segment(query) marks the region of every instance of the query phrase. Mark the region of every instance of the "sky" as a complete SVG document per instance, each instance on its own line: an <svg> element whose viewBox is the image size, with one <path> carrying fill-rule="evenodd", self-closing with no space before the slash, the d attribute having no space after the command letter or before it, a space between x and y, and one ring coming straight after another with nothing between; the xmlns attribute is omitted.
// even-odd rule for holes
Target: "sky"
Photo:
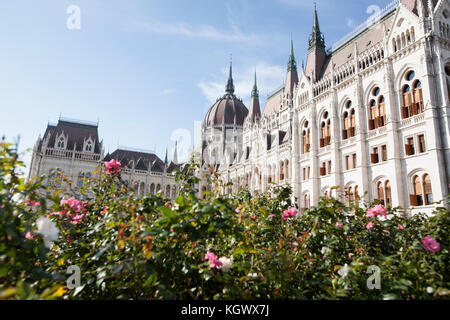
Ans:
<svg viewBox="0 0 450 320"><path fill-rule="evenodd" d="M113 152L119 145L128 147L153 151L163 159L167 147L171 158L176 140L182 150L178 150L179 160L184 160L198 133L198 129L211 105L224 94L231 54L236 93L248 107L253 83L253 74L256 69L262 109L268 95L283 86L288 61L291 33L294 44L294 51L298 66L306 59L308 38L311 32L314 6L314 0L47 0L17 0L0 2L0 135L13 142L20 136L20 150L24 151L23 160L30 163L31 152L26 152L45 131L48 122L56 123L59 117L99 122L99 134L104 144L105 152ZM316 0L320 26L328 47L350 32L379 9L386 6L391 0Z"/></svg>

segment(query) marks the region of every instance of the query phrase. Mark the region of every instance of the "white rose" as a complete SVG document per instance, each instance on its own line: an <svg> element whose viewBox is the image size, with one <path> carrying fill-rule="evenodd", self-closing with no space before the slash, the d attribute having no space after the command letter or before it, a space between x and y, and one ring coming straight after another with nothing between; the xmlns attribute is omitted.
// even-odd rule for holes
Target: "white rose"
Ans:
<svg viewBox="0 0 450 320"><path fill-rule="evenodd" d="M219 261L221 261L222 265L222 266L218 267L224 272L228 272L233 264L233 257L231 257L231 259L226 257L223 257L219 258Z"/></svg>
<svg viewBox="0 0 450 320"><path fill-rule="evenodd" d="M338 270L338 274L342 277L344 278L348 275L349 269L348 265L346 263L343 267Z"/></svg>
<svg viewBox="0 0 450 320"><path fill-rule="evenodd" d="M257 273L250 273L246 276L252 279L254 279L258 277Z"/></svg>
<svg viewBox="0 0 450 320"><path fill-rule="evenodd" d="M36 222L38 230L38 233L42 235L43 237L44 243L47 248L51 248L52 244L52 240L53 241L57 240L59 232L58 228L57 228L55 223L49 219L45 217L41 216L42 217L38 218Z"/></svg>

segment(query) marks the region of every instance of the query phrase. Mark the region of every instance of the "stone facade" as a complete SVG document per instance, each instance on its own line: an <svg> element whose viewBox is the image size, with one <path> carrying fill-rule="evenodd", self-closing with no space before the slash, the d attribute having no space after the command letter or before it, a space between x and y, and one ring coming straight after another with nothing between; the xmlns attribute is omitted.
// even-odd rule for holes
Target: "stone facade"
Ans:
<svg viewBox="0 0 450 320"><path fill-rule="evenodd" d="M169 163L166 158L164 162L153 153L125 148L120 148L110 154L104 155L103 143L99 141L98 124L83 121L60 118L57 124L48 124L43 138L39 137L34 147L29 174L29 179L43 175L47 177L45 183L52 184L53 177L62 176L67 177L72 183L73 192L80 197L79 191L88 178L93 176L103 162L114 158L122 164L121 176L125 183L132 187L138 195L161 192L168 198L172 199L176 197L177 187L172 172L176 169L182 169L181 165L177 163L177 151L175 147L173 160Z"/></svg>
<svg viewBox="0 0 450 320"><path fill-rule="evenodd" d="M248 116L241 127L229 127L231 139L225 140L224 127L204 122L202 143L205 170L214 164L224 181L234 183L226 192L234 192L240 187L249 187L252 192L264 192L273 184L289 183L293 187L294 197L302 210L317 204L321 195L334 196L350 202L359 197L367 201L378 199L389 205L407 208L409 213L430 212L435 206L433 202L443 200L449 192L450 170L450 122L449 96L450 88L450 36L449 32L450 6L448 1L404 0L393 2L339 43L326 51L316 10L314 14L313 31L309 41L307 64L297 71L292 45L285 86L269 97L261 117ZM253 94L249 115L258 113L259 103L258 96ZM217 145L224 145L221 156L205 158ZM333 187L345 188L345 193L337 194ZM208 186L203 182L201 187L204 191Z"/></svg>

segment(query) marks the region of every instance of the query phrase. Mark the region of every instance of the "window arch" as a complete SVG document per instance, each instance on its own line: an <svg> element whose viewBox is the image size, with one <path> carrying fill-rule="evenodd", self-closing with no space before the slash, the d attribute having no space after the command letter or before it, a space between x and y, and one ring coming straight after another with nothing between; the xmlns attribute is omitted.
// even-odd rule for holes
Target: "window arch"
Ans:
<svg viewBox="0 0 450 320"><path fill-rule="evenodd" d="M303 205L302 212L303 212L310 208L310 197L308 193L305 193L303 197Z"/></svg>
<svg viewBox="0 0 450 320"><path fill-rule="evenodd" d="M279 171L280 175L280 181L283 181L285 177L284 163L282 160L280 163L280 167Z"/></svg>
<svg viewBox="0 0 450 320"><path fill-rule="evenodd" d="M375 193L374 200L378 200L382 204L385 206L392 206L392 200L391 185L390 180L387 179L382 177L383 178L377 179L374 183Z"/></svg>
<svg viewBox="0 0 450 320"><path fill-rule="evenodd" d="M285 177L287 181L289 178L289 160L286 160L285 163L285 167L284 165L285 169Z"/></svg>
<svg viewBox="0 0 450 320"><path fill-rule="evenodd" d="M424 199L425 205L429 205L433 202L432 197L432 193L431 180L428 174L425 174L423 177L423 187Z"/></svg>
<svg viewBox="0 0 450 320"><path fill-rule="evenodd" d="M57 148L61 149L65 149L66 148L66 144L64 136L61 135L58 139L57 142Z"/></svg>
<svg viewBox="0 0 450 320"><path fill-rule="evenodd" d="M373 130L386 125L386 114L385 99L381 92L380 87L375 87L371 92L369 99L369 130Z"/></svg>
<svg viewBox="0 0 450 320"><path fill-rule="evenodd" d="M145 183L143 182L141 182L139 188L139 194L141 195L145 195Z"/></svg>
<svg viewBox="0 0 450 320"><path fill-rule="evenodd" d="M353 183L349 183L344 189L344 195L345 203L348 205L358 200L358 196L357 192L358 190L358 186Z"/></svg>
<svg viewBox="0 0 450 320"><path fill-rule="evenodd" d="M412 206L422 206L423 204L423 200L422 187L420 179L418 175L416 175L412 178L413 188L413 195L410 196L410 201Z"/></svg>
<svg viewBox="0 0 450 320"><path fill-rule="evenodd" d="M342 136L343 140L347 139L356 135L356 114L355 110L352 105L352 101L348 101L345 106L344 112L343 115L343 127Z"/></svg>
<svg viewBox="0 0 450 320"><path fill-rule="evenodd" d="M433 201L432 188L430 175L428 173L420 174L415 173L411 179L412 187L412 194L410 194L410 202L411 206L416 206L431 205Z"/></svg>
<svg viewBox="0 0 450 320"><path fill-rule="evenodd" d="M322 117L321 125L320 130L320 146L321 148L327 146L331 144L331 120L329 119L329 115L327 111L325 111Z"/></svg>
<svg viewBox="0 0 450 320"><path fill-rule="evenodd" d="M419 114L424 112L424 107L421 81L417 79L416 75L414 70L409 70L405 75L402 82L403 84L401 92L402 92L401 100L402 100L401 114L402 120Z"/></svg>
<svg viewBox="0 0 450 320"><path fill-rule="evenodd" d="M384 189L383 184L381 181L377 183L377 198L383 205L385 204L384 193Z"/></svg>
<svg viewBox="0 0 450 320"><path fill-rule="evenodd" d="M310 130L308 121L305 121L302 132L302 153L304 154L309 153L310 149Z"/></svg>
<svg viewBox="0 0 450 320"><path fill-rule="evenodd" d="M88 140L85 146L85 151L88 152L92 152L93 150L93 144L91 140Z"/></svg>
<svg viewBox="0 0 450 320"><path fill-rule="evenodd" d="M170 185L167 185L166 187L166 191L165 194L166 192L166 197L169 198L170 198L170 194L171 188L170 190Z"/></svg>
<svg viewBox="0 0 450 320"><path fill-rule="evenodd" d="M385 191L384 189L385 197L385 205L388 206L392 206L391 186L391 185L389 180L386 180L385 183Z"/></svg>

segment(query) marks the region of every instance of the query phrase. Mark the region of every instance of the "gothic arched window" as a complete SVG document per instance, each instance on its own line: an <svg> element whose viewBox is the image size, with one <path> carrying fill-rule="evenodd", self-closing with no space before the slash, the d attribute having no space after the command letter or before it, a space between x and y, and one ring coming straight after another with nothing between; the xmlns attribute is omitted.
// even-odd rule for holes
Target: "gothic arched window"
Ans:
<svg viewBox="0 0 450 320"><path fill-rule="evenodd" d="M381 95L381 91L379 87L377 87L372 90L370 98L369 107L369 130L373 130L386 125L386 114L385 99L383 95Z"/></svg>
<svg viewBox="0 0 450 320"><path fill-rule="evenodd" d="M415 72L411 70L412 71L407 72L403 80L402 95L401 99L402 101L401 114L402 120L419 114L424 112L424 107L422 91L422 86L421 81L416 78Z"/></svg>
<svg viewBox="0 0 450 320"><path fill-rule="evenodd" d="M342 139L344 140L349 138L355 136L356 132L356 115L355 110L352 106L352 101L348 101L346 104L345 110L343 116L343 126Z"/></svg>
<svg viewBox="0 0 450 320"><path fill-rule="evenodd" d="M62 135L61 137L59 137L57 144L57 148L61 149L65 149L65 139Z"/></svg>

